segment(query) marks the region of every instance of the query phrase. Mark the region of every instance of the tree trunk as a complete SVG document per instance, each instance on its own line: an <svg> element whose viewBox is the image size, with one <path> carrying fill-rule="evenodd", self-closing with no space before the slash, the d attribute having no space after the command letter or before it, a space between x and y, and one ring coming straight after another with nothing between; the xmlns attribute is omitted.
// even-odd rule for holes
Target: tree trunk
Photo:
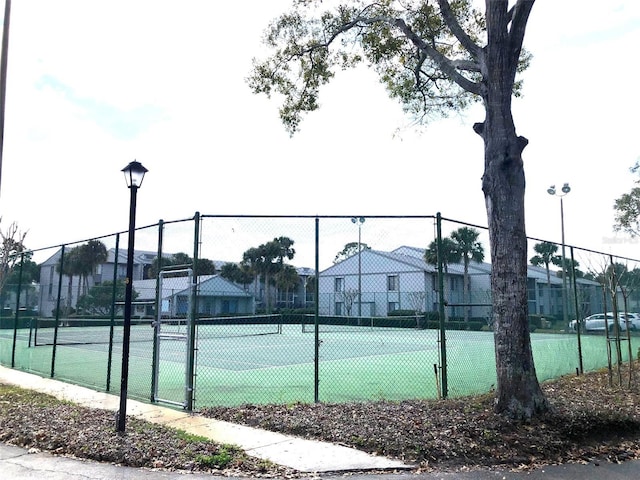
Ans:
<svg viewBox="0 0 640 480"><path fill-rule="evenodd" d="M550 313L555 319L555 301L551 286L550 267L549 262L546 262L545 265L546 271L548 298L549 296ZM567 327L566 324L565 327Z"/></svg>
<svg viewBox="0 0 640 480"><path fill-rule="evenodd" d="M467 305L471 303L470 285L470 281L468 268L469 264L469 258L465 255L463 260L464 264L463 277L463 303L468 303L464 307L464 321L467 322L469 321L471 307Z"/></svg>
<svg viewBox="0 0 640 480"><path fill-rule="evenodd" d="M491 282L493 298L494 334L497 375L496 411L520 419L528 419L548 409L548 404L538 383L532 354L528 320L527 275L527 244L524 214L524 202L525 180L521 153L527 143L526 139L516 135L510 110L510 99L503 98L501 102L486 102L486 123L474 126L475 130L482 135L485 143L485 170L483 178L483 188L488 219L492 269Z"/></svg>
<svg viewBox="0 0 640 480"><path fill-rule="evenodd" d="M68 311L70 312L72 304L72 300L73 286L72 284L73 276L69 275L68 290L68 299L67 303Z"/></svg>
<svg viewBox="0 0 640 480"><path fill-rule="evenodd" d="M76 308L76 313L80 313L78 311L78 301L80 298L81 294L82 276L80 276L78 280L77 291L76 304L75 302Z"/></svg>
<svg viewBox="0 0 640 480"><path fill-rule="evenodd" d="M264 275L265 285L265 301L266 313L269 314L271 313L271 301L270 280L270 276L268 272L267 271Z"/></svg>
<svg viewBox="0 0 640 480"><path fill-rule="evenodd" d="M524 203L525 181L522 153L528 142L526 138L517 136L511 110L512 88L516 71L512 63L517 60L516 52L508 48L509 39L506 27L508 20L506 9L498 7L497 2L487 2L488 18L491 22L484 74L487 88L483 95L486 116L485 122L474 125L474 130L483 137L485 149L485 166L482 184L488 220L492 269L491 278L497 382L495 410L513 418L528 419L548 409L548 403L538 383L532 354L528 320L527 269L527 241L525 228Z"/></svg>

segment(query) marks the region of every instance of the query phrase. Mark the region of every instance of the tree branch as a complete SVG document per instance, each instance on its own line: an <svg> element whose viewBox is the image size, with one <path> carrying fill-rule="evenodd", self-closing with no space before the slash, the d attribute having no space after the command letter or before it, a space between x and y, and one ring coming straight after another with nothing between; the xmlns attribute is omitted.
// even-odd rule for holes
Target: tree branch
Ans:
<svg viewBox="0 0 640 480"><path fill-rule="evenodd" d="M523 43L527 21L535 0L518 0L509 12L511 20L511 25L509 33L510 49L513 56L511 59L515 68L517 68L520 53Z"/></svg>
<svg viewBox="0 0 640 480"><path fill-rule="evenodd" d="M433 60L451 80L470 93L481 95L484 89L481 83L471 81L458 72L458 68L469 71L480 71L479 65L470 61L458 60L452 61L427 43L410 28L403 19L384 16L365 17L359 16L351 21L342 25L334 31L326 41L321 43L314 43L291 56L301 56L321 48L326 48L341 34L359 25L368 25L378 23L386 23L396 27L422 52ZM480 48L472 42L458 24L459 35L467 37L476 58L482 53ZM454 20L453 14L449 11Z"/></svg>
<svg viewBox="0 0 640 480"><path fill-rule="evenodd" d="M449 62L458 70L463 70L473 72L482 72L479 64L473 61L468 60L459 60L453 60Z"/></svg>
<svg viewBox="0 0 640 480"><path fill-rule="evenodd" d="M438 3L443 19L451 31L462 45L472 56L477 61L482 53L482 49L471 39L460 25L455 16L451 10L448 0L438 0Z"/></svg>
<svg viewBox="0 0 640 480"><path fill-rule="evenodd" d="M451 80L458 84L462 88L467 91L482 96L484 88L482 84L469 80L458 72L453 62L427 43L410 29L403 19L391 19L387 18L385 21L395 26L419 49L431 58Z"/></svg>

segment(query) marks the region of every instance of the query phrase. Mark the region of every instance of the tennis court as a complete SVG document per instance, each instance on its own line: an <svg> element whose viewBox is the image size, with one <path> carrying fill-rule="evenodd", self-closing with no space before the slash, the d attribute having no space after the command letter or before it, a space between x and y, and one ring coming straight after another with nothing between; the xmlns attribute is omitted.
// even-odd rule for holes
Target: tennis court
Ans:
<svg viewBox="0 0 640 480"><path fill-rule="evenodd" d="M400 328L361 326L322 326L319 330L316 362L316 338L314 330L300 324L265 323L245 324L240 323L224 325L198 324L195 357L194 407L199 408L211 405L237 405L247 403L286 403L314 401L317 378L318 400L325 402L341 402L385 399L395 401L413 398L437 398L441 380L439 331L432 329ZM16 331L15 367L102 390L119 391L121 364L121 326L116 326L112 333L107 325L78 325L58 329L55 349L49 329L24 328ZM153 389L154 368L153 330L147 321L131 326L129 374L129 393L131 397L149 401L152 397L180 404L186 396L188 345L184 325L172 325L157 344L158 363L155 393ZM489 391L496 383L492 332L447 330L446 337L448 394L452 397ZM575 334L533 334L532 344L538 377L543 380L574 373L578 367L577 340ZM607 344L603 335L581 336L585 371L607 366ZM0 362L10 365L13 330L2 330L0 334ZM636 352L640 344L637 337L633 337L631 351ZM622 344L623 359L628 359L628 349L625 340ZM111 349L108 341L112 335L114 340Z"/></svg>

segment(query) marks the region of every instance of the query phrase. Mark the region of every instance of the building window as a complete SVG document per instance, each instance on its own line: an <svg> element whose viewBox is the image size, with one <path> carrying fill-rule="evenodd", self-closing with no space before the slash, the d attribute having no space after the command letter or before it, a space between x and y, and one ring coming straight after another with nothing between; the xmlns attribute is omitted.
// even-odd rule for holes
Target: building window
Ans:
<svg viewBox="0 0 640 480"><path fill-rule="evenodd" d="M398 310L399 309L399 305L398 302L388 302L388 313L391 313Z"/></svg>
<svg viewBox="0 0 640 480"><path fill-rule="evenodd" d="M399 290L398 285L398 276L396 275L389 275L387 278L387 287L388 291L397 291Z"/></svg>
<svg viewBox="0 0 640 480"><path fill-rule="evenodd" d="M336 277L334 280L334 291L337 292L343 292L344 290L344 278L340 277Z"/></svg>
<svg viewBox="0 0 640 480"><path fill-rule="evenodd" d="M335 315L343 315L343 302L336 302L335 305Z"/></svg>

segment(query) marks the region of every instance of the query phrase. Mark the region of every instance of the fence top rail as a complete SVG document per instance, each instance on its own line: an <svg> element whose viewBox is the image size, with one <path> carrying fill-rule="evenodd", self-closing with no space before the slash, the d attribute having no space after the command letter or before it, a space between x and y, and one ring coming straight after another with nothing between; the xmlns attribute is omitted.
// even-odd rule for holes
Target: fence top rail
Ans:
<svg viewBox="0 0 640 480"><path fill-rule="evenodd" d="M356 215L293 215L247 214L238 215L228 214L203 214L200 218L267 218L282 219L287 218L310 219L347 219L357 217L363 217L367 219L436 219L435 215L364 215L360 214Z"/></svg>
<svg viewBox="0 0 640 480"><path fill-rule="evenodd" d="M161 219L156 223L135 228L138 231L171 224L192 221L198 218L245 218L268 219L347 219L357 217L363 217L369 219L431 219L436 220L437 215L316 215L285 215L263 214L201 214L197 211L194 216L186 218L166 221ZM102 235L89 238L32 249L25 250L22 254L27 254L45 251L54 248L61 248L70 245L85 243L91 240L97 240L129 233L126 230ZM614 256L617 259L636 262L640 262L640 259L622 256L569 244L564 243L564 246L571 249L576 249L593 254L604 255L608 257ZM440 216L441 220L484 230L488 230L487 226L475 224ZM532 241L539 242L558 243L535 237L527 236L527 240Z"/></svg>

